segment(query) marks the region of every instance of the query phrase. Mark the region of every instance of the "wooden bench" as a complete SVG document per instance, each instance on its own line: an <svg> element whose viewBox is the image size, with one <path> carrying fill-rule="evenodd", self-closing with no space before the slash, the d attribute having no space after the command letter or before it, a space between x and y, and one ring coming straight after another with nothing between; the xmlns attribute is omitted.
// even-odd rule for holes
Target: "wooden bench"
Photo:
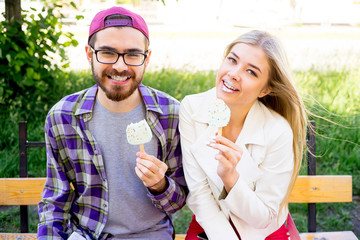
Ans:
<svg viewBox="0 0 360 240"><path fill-rule="evenodd" d="M306 240L359 240L352 231L325 232L316 232L316 203L343 202L352 202L352 177L348 175L316 175L316 159L314 155L308 154L308 175L299 176L290 197L290 203L308 203L308 233L300 233L301 239ZM45 142L29 142L27 139L27 129L26 122L19 122L19 144L20 178L0 178L0 205L20 205L21 233L0 233L0 239L36 239L36 234L28 233L28 226L27 205L37 205L41 198L43 186L45 182L45 178L27 178L27 148L32 147L45 147ZM315 153L315 136L310 130L308 133L308 146L311 152ZM185 234L176 234L176 240L181 240L185 239Z"/></svg>
<svg viewBox="0 0 360 240"><path fill-rule="evenodd" d="M347 175L314 175L316 176L302 175L304 176L299 176L290 197L290 203L315 203L338 202L352 202L352 177ZM45 178L0 178L0 205L37 205L41 198L43 187L45 183ZM344 240L356 240L358 239L352 231L344 231L342 232L331 232L301 233L301 239L306 240L320 239L325 240L339 239ZM0 233L0 239L36 239L36 234L4 233ZM185 235L177 235L177 240L184 239Z"/></svg>

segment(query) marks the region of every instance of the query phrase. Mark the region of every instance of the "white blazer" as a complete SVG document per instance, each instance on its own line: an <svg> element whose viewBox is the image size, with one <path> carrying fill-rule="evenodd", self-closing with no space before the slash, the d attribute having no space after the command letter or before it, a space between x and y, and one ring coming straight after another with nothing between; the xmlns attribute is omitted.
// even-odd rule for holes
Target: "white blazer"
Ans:
<svg viewBox="0 0 360 240"><path fill-rule="evenodd" d="M206 92L185 97L181 104L179 129L180 127L181 140L185 178L190 191L187 201L188 206L196 216L197 220L211 240L227 240L238 239L235 234L229 222L230 217L241 236L242 240L259 240L264 239L279 228L285 221L288 213L287 209L279 213L279 206L286 193L291 178L294 165L292 144L293 137L291 128L287 121L277 113L267 108L261 102L256 101L248 113L242 130L235 143L243 149L243 155L236 168L239 173L239 179L227 196L222 181L217 174L218 161L213 158L218 151L205 145L217 131L216 127L209 126L207 116L209 102L216 97L215 88Z"/></svg>

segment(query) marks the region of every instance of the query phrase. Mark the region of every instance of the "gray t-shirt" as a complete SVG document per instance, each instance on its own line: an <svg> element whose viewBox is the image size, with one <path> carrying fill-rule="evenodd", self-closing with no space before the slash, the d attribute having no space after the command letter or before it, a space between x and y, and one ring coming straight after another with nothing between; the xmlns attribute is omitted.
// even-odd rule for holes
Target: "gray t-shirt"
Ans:
<svg viewBox="0 0 360 240"><path fill-rule="evenodd" d="M96 102L93 111L92 119L87 123L90 131L99 145L104 160L105 170L109 188L109 212L107 222L103 231L112 234L114 239L151 239L155 240L172 239L172 228L169 219L165 213L154 207L150 199L147 195L147 189L135 173L136 159L136 153L140 151L139 145L131 145L127 142L126 133L126 128L128 124L138 122L144 119L146 113L144 104L140 103L136 108L129 112L125 113L114 113L106 109L97 101ZM154 133L152 139L149 143L144 144L145 152L156 157L157 157L158 141Z"/></svg>

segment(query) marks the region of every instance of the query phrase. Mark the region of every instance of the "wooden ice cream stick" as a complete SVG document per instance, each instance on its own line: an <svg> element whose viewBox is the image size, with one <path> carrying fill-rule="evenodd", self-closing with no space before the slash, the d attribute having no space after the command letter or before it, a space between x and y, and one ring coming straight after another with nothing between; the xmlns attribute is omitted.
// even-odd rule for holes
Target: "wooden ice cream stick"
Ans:
<svg viewBox="0 0 360 240"><path fill-rule="evenodd" d="M218 127L218 136L222 136L222 127Z"/></svg>
<svg viewBox="0 0 360 240"><path fill-rule="evenodd" d="M144 148L144 144L140 144L140 152L144 152L143 153L145 152Z"/></svg>

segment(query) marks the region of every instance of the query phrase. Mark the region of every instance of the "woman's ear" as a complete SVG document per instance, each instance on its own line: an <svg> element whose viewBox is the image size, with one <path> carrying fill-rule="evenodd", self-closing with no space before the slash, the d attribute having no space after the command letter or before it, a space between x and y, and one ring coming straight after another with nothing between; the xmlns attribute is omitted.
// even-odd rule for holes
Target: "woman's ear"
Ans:
<svg viewBox="0 0 360 240"><path fill-rule="evenodd" d="M258 97L261 98L269 94L270 92L271 94L271 91L270 86L269 88L268 86L264 88L260 93Z"/></svg>

